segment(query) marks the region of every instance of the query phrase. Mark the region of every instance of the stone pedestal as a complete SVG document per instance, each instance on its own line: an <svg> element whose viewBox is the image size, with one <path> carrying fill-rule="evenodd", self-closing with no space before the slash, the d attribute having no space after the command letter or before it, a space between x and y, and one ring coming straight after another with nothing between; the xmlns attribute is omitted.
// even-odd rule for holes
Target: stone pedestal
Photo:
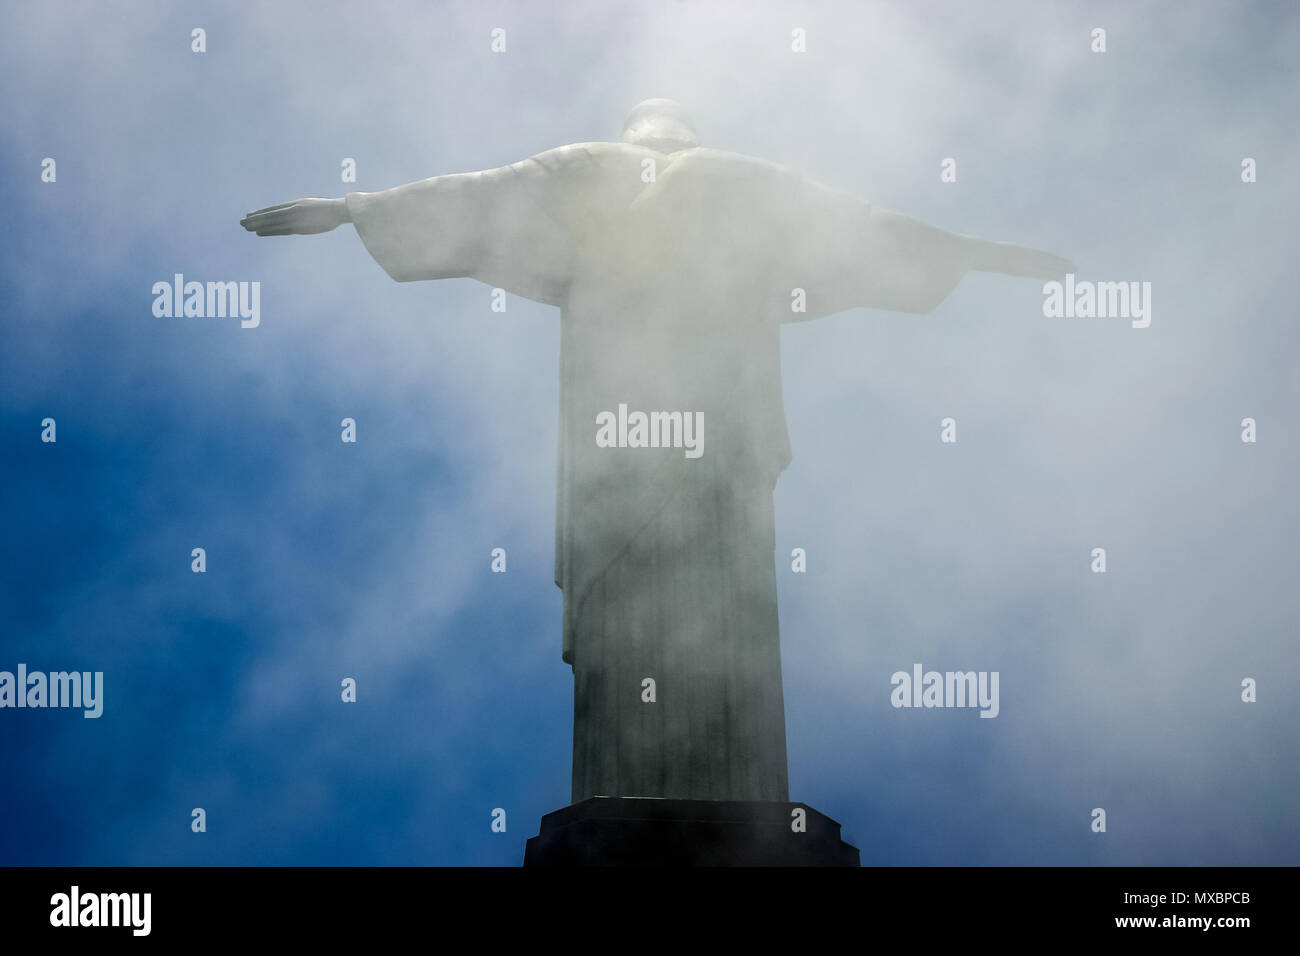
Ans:
<svg viewBox="0 0 1300 956"><path fill-rule="evenodd" d="M538 836L527 840L524 867L542 867L851 866L860 866L859 851L840 839L840 824L806 805L795 802L713 801L617 797L594 797L543 816ZM793 831L795 809L804 810L804 832Z"/></svg>

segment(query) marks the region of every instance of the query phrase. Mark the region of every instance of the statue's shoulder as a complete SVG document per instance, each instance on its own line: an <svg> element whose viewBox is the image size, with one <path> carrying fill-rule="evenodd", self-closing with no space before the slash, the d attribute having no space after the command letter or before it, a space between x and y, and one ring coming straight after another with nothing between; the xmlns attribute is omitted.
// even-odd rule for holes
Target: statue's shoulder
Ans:
<svg viewBox="0 0 1300 956"><path fill-rule="evenodd" d="M782 209L797 201L802 189L802 176L779 164L747 155L708 147L695 147L671 153L671 163L659 173L656 182L637 198L636 202L643 207L661 203L674 207L688 206L717 217L751 216Z"/></svg>
<svg viewBox="0 0 1300 956"><path fill-rule="evenodd" d="M548 150L529 158L523 163L556 175L587 174L598 177L605 173L620 176L630 171L640 175L652 161L656 178L670 173L673 180L696 179L775 182L792 182L801 179L798 174L776 163L746 155L708 147L695 147L665 154L645 147L619 142L589 142L565 145Z"/></svg>
<svg viewBox="0 0 1300 956"><path fill-rule="evenodd" d="M645 159L650 158L661 164L669 161L669 157L650 149L619 142L590 142L572 144L556 147L535 155L525 162L536 163L551 171L562 172L573 170L587 170L639 168Z"/></svg>
<svg viewBox="0 0 1300 956"><path fill-rule="evenodd" d="M680 184L690 182L715 188L737 189L744 191L759 189L784 193L798 186L803 176L779 164L752 156L708 147L695 147L670 154L670 163L665 171L665 182L675 181Z"/></svg>
<svg viewBox="0 0 1300 956"><path fill-rule="evenodd" d="M791 171L779 164L753 156L709 147L693 147L670 154L673 163L681 167L706 170L750 170L771 175L795 175Z"/></svg>

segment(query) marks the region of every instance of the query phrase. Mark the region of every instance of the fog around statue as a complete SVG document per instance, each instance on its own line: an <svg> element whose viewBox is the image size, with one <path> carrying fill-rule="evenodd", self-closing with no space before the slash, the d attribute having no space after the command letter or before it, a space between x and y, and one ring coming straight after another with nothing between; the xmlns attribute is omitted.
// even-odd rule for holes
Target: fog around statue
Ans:
<svg viewBox="0 0 1300 956"><path fill-rule="evenodd" d="M564 593L563 657L574 673L573 801L601 795L787 801L786 748L776 594L772 491L790 460L780 381L779 326L861 307L928 313L972 270L1052 280L1074 270L1068 261L1043 251L950 233L824 186L763 160L700 146L690 117L672 100L648 100L633 109L620 141L568 144L497 169L439 176L374 193L354 192L341 199L303 199L250 212L240 223L262 237L321 233L351 221L374 259L397 281L468 277L562 310L555 578Z"/></svg>

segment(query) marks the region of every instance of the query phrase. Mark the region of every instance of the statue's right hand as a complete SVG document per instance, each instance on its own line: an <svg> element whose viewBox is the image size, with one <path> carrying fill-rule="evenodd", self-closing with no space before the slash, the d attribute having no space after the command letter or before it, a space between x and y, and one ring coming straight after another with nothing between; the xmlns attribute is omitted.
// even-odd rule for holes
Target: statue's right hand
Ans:
<svg viewBox="0 0 1300 956"><path fill-rule="evenodd" d="M276 236L327 232L350 220L345 199L304 198L291 202L263 208L249 213L239 222L247 230L261 236Z"/></svg>

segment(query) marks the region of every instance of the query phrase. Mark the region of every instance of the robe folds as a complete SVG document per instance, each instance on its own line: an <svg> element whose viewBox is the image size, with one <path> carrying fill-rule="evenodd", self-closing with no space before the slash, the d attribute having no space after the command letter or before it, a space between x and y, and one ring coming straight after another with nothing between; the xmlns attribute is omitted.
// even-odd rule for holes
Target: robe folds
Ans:
<svg viewBox="0 0 1300 956"><path fill-rule="evenodd" d="M785 730L776 592L772 491L791 458L781 397L779 325L863 304L925 312L965 271L954 236L888 213L759 160L700 147L666 155L621 142L563 146L497 170L441 176L379 192L348 194L347 207L365 247L396 281L468 277L562 309L555 579L564 596L562 655L574 671L573 801L597 795L736 800L788 800ZM689 459L682 447L608 448L596 443L597 417L622 405L633 411L703 413L702 455ZM790 311L794 289L805 290L807 312ZM917 245L925 245L927 267L916 263Z"/></svg>

